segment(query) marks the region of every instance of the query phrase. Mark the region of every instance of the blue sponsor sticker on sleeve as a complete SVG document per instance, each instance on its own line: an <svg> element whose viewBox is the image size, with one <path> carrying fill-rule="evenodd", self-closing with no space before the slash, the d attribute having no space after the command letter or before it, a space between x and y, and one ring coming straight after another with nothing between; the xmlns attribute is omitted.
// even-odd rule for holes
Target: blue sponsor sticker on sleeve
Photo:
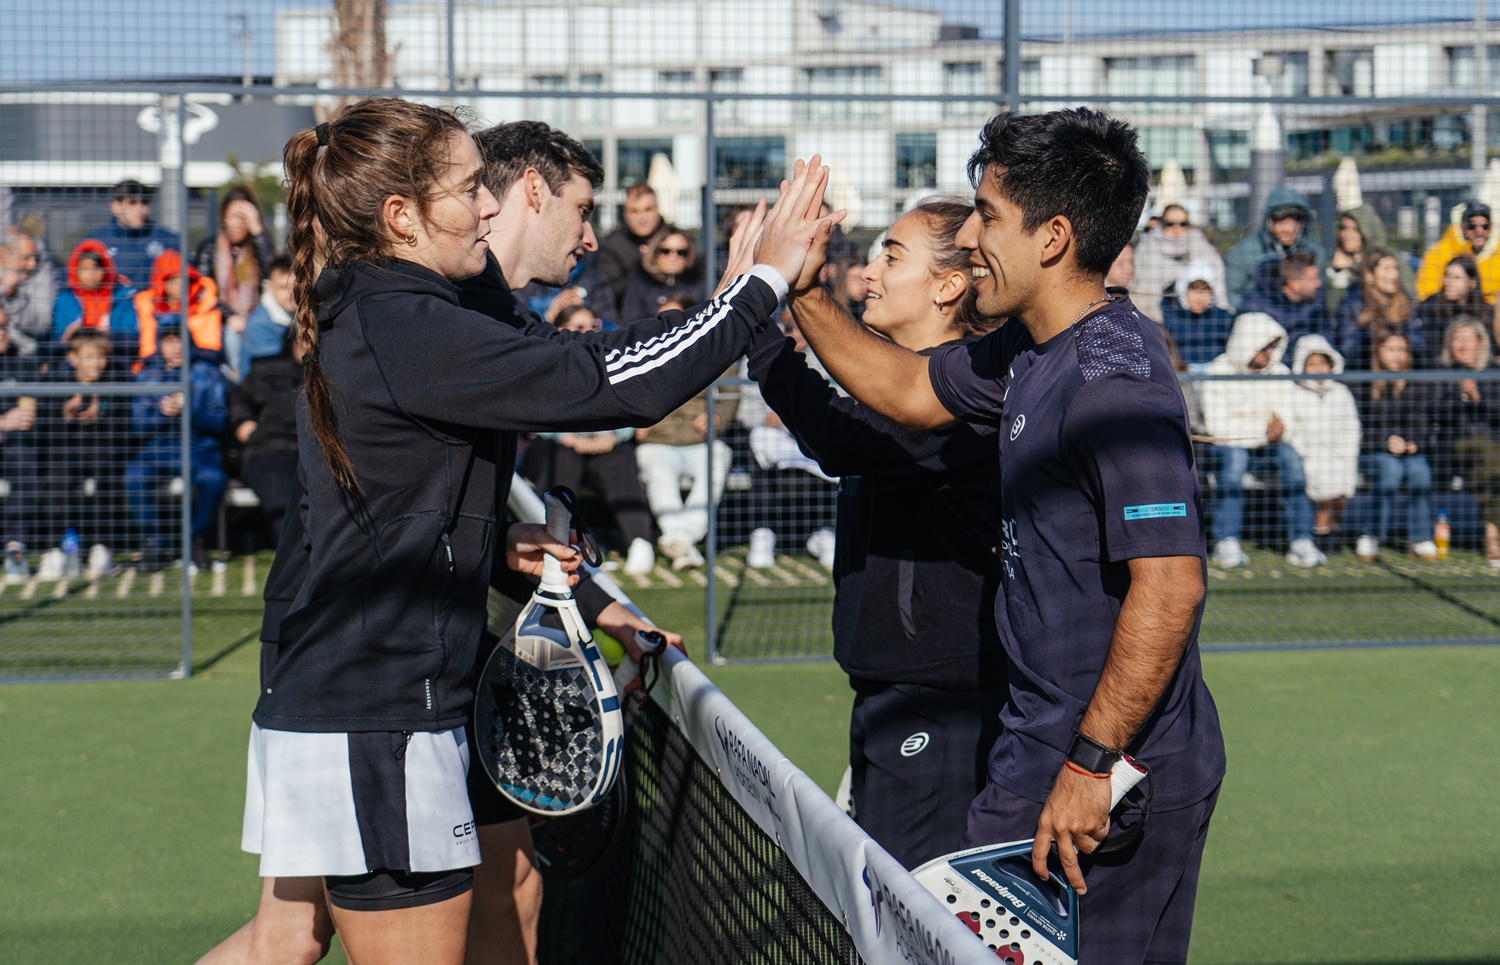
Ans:
<svg viewBox="0 0 1500 965"><path fill-rule="evenodd" d="M1144 519L1178 517L1187 517L1186 503L1158 503L1129 506L1124 507L1124 517L1127 521Z"/></svg>

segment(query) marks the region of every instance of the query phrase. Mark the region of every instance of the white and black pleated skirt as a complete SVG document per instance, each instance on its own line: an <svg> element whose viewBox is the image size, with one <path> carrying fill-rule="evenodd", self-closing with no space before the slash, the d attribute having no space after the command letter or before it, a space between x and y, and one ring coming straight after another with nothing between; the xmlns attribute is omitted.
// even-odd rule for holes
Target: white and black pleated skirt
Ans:
<svg viewBox="0 0 1500 965"><path fill-rule="evenodd" d="M469 750L463 728L434 732L306 733L264 729L251 725L242 849L260 855L261 877L352 876L378 870L437 872L473 867L481 860L466 784Z"/></svg>

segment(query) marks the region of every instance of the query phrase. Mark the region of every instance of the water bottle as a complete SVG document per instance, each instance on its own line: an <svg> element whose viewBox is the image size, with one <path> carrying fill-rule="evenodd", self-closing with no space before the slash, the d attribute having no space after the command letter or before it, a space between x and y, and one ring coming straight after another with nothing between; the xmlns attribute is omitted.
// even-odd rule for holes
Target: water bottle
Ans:
<svg viewBox="0 0 1500 965"><path fill-rule="evenodd" d="M72 528L67 528L61 540L61 548L64 558L63 575L65 579L77 579L81 574L81 565L79 555L79 539L76 530Z"/></svg>
<svg viewBox="0 0 1500 965"><path fill-rule="evenodd" d="M1446 511L1439 510L1437 514L1434 529L1434 541L1437 551L1437 556L1439 560L1447 559L1449 555L1451 535L1451 530Z"/></svg>

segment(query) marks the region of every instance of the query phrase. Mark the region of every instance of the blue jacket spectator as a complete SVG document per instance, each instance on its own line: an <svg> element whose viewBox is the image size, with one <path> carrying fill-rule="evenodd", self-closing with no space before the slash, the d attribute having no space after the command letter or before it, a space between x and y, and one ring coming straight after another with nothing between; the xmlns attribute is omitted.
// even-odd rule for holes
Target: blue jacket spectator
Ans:
<svg viewBox="0 0 1500 965"><path fill-rule="evenodd" d="M76 329L96 329L106 332L116 347L124 350L125 355L134 355L137 345L137 318L132 299L132 290L122 282L104 243L98 240L84 239L74 250L69 260L66 286L58 293L53 310L52 339L63 344Z"/></svg>
<svg viewBox="0 0 1500 965"><path fill-rule="evenodd" d="M149 284L153 262L168 249L182 251L181 241L176 233L150 221L151 189L134 180L125 180L112 187L110 207L113 221L86 236L105 243L123 283L137 290Z"/></svg>
<svg viewBox="0 0 1500 965"><path fill-rule="evenodd" d="M1311 252L1319 269L1325 261L1325 253L1320 244L1312 238L1307 229L1313 211L1303 195L1289 188L1279 186L1268 198L1261 227L1231 248L1225 259L1227 292L1230 303L1241 313L1248 310L1239 303L1255 286L1257 268L1268 259L1278 260L1294 252Z"/></svg>
<svg viewBox="0 0 1500 965"><path fill-rule="evenodd" d="M570 305L581 304L590 309L606 328L614 328L621 320L613 289L608 280L600 271L581 260L573 269L565 285L561 289L534 281L517 292L517 298L529 309L550 323L556 323L557 313Z"/></svg>
<svg viewBox="0 0 1500 965"><path fill-rule="evenodd" d="M1293 344L1303 336L1315 334L1330 338L1333 334L1333 326L1320 293L1322 283L1320 273L1313 255L1306 252L1295 252L1279 260L1264 261L1257 270L1255 287L1238 301L1239 314L1260 313L1271 316L1286 331L1289 344Z"/></svg>
<svg viewBox="0 0 1500 965"><path fill-rule="evenodd" d="M257 307L250 313L240 344L239 356L234 361L240 380L246 379L255 359L278 356L283 353L286 334L290 329L294 307L293 282L290 259L284 255L271 260L268 269L268 280Z"/></svg>
<svg viewBox="0 0 1500 965"><path fill-rule="evenodd" d="M134 432L143 439L143 447L124 472L127 504L144 541L141 566L146 569L162 568L172 557L164 548L174 543L172 522L162 519L155 490L160 483L183 474L179 431L183 400L180 393L136 398L131 409ZM228 380L215 353L192 349L189 374L191 390L191 460L193 561L202 569L208 562L204 536L213 527L226 479L220 460L228 412ZM183 330L180 315L168 314L159 317L158 351L145 361L136 378L141 382L172 382L178 379L184 355Z"/></svg>
<svg viewBox="0 0 1500 965"><path fill-rule="evenodd" d="M1210 262L1196 261L1189 263L1170 291L1162 297L1160 304L1163 325L1174 342L1183 361L1192 367L1202 367L1224 351L1234 318L1232 313L1216 305L1214 286L1219 273L1217 266Z"/></svg>

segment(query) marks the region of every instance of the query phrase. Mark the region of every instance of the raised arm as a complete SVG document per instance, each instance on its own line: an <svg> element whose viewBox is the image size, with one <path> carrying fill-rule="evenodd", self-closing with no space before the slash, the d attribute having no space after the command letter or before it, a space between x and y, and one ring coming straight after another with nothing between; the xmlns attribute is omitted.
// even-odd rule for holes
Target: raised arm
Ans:
<svg viewBox="0 0 1500 965"><path fill-rule="evenodd" d="M954 422L954 417L934 393L927 358L879 337L848 316L825 290L816 286L795 293L789 303L797 324L828 371L849 394L892 422L914 429L929 429ZM808 260L822 262L827 242L826 237Z"/></svg>

